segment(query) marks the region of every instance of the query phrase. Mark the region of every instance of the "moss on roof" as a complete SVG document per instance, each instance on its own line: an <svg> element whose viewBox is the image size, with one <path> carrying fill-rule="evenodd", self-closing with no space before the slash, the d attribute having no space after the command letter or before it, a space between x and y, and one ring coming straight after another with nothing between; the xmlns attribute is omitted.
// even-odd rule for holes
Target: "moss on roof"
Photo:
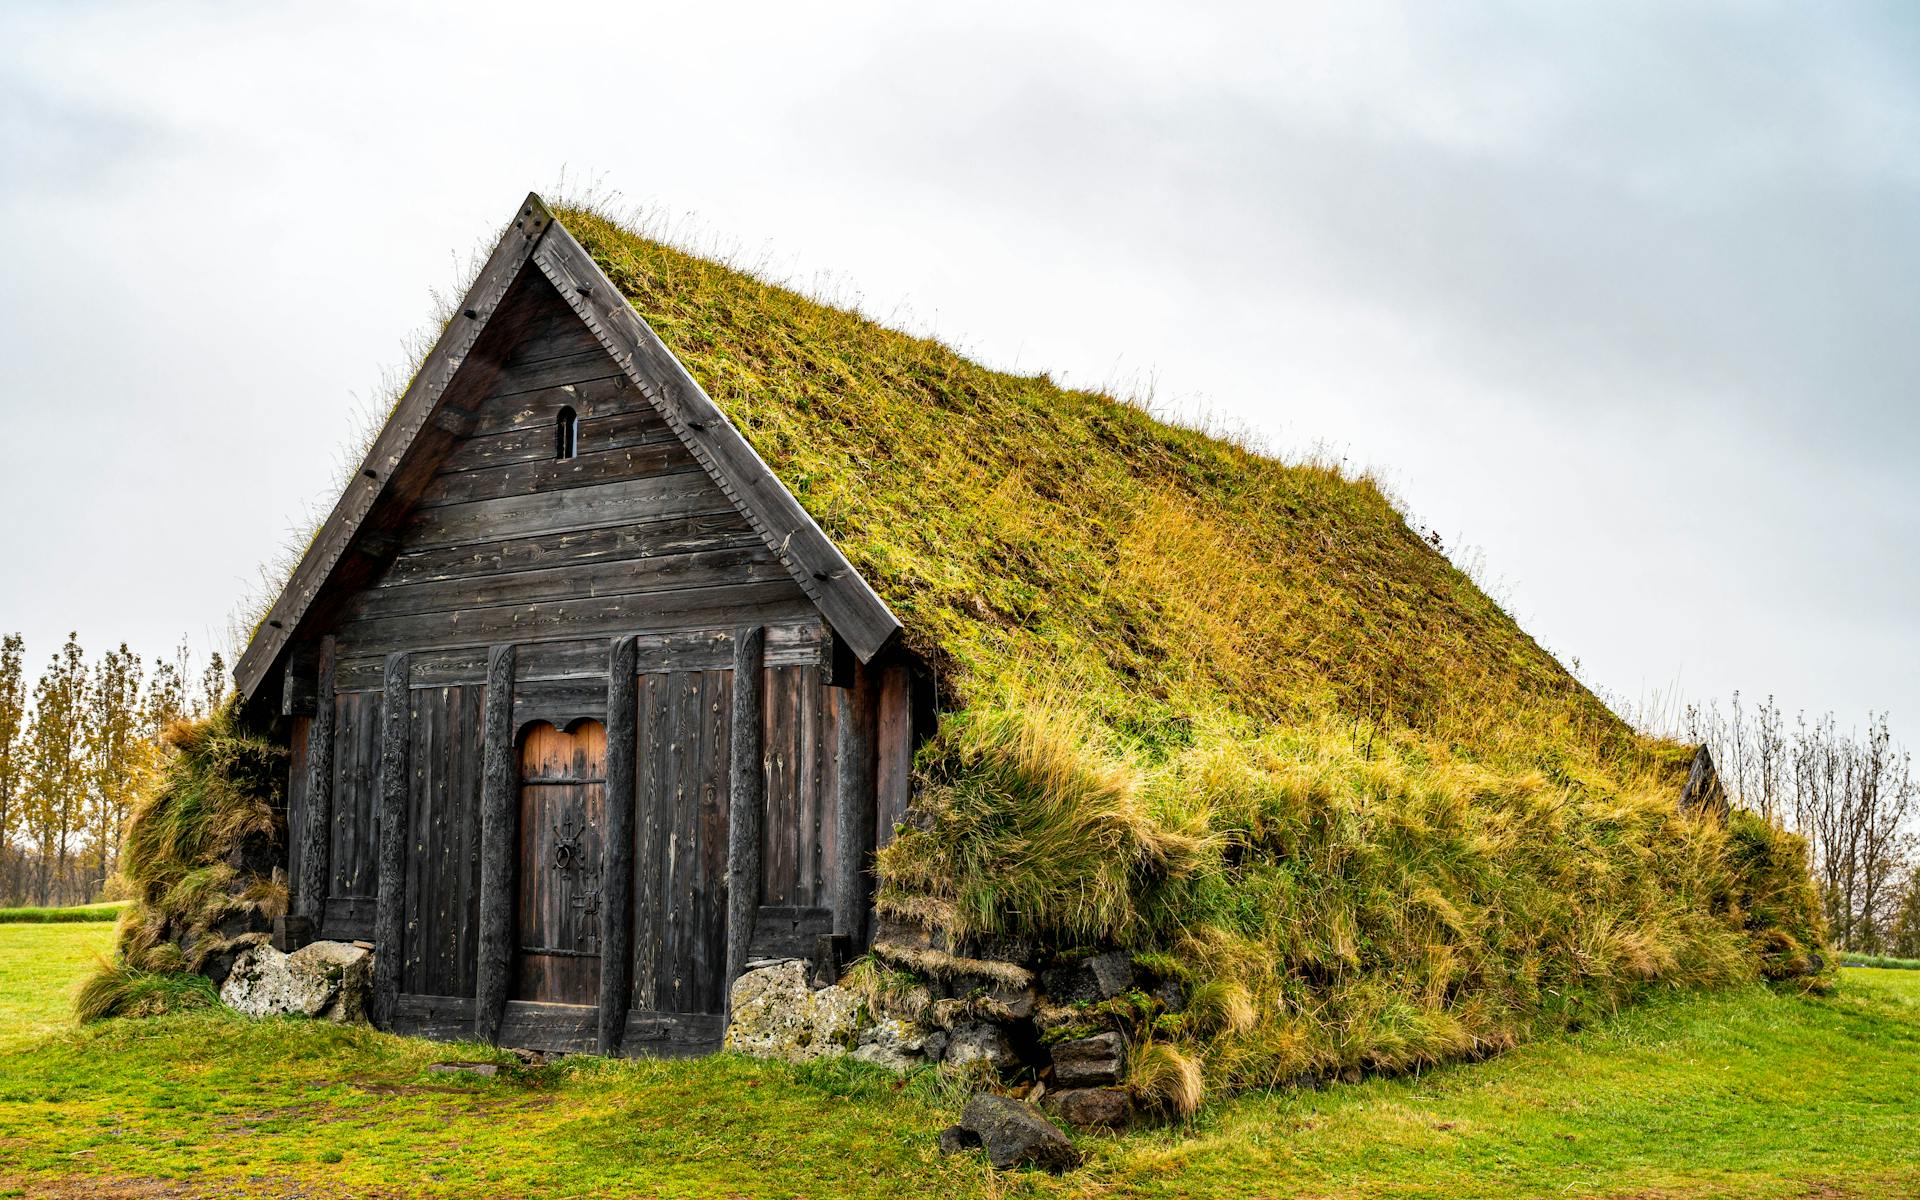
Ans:
<svg viewBox="0 0 1920 1200"><path fill-rule="evenodd" d="M1464 574L1418 536L1375 484L1320 462L1282 462L1223 439L1165 423L1114 397L986 368L933 340L909 335L628 231L597 213L570 208L561 219L905 623L910 646L940 666L949 704L967 705L1051 680L1108 727L1150 746L1179 741L1192 722L1226 719L1261 726L1340 714L1433 733L1449 743L1489 750L1547 729L1591 747L1631 741L1624 726Z"/></svg>

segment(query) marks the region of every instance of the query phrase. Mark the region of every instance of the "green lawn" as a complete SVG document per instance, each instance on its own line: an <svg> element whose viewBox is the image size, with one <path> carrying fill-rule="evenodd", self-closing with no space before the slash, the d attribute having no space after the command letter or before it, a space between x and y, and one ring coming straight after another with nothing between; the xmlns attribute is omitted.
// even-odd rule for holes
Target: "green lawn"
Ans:
<svg viewBox="0 0 1920 1200"><path fill-rule="evenodd" d="M11 1073L13 1051L53 1032L70 1027L73 992L79 980L113 945L114 926L105 923L0 925L0 1051L9 1052L7 1071Z"/></svg>
<svg viewBox="0 0 1920 1200"><path fill-rule="evenodd" d="M1913 1196L1920 1181L1920 971L1847 970L1839 995L1817 1000L1755 988L1651 1002L1601 1026L1484 1062L1405 1079L1244 1098L1210 1106L1191 1128L1085 1140L1090 1166L1068 1177L994 1176L977 1159L940 1159L933 1142L953 1103L928 1077L906 1081L848 1064L806 1070L723 1056L694 1063L579 1063L485 1080L424 1072L437 1059L498 1055L300 1022L253 1022L211 1013L62 1030L61 1013L74 980L111 936L107 926L0 926L0 1185L27 1195L111 1194L561 1196L1159 1196L1472 1197Z"/></svg>
<svg viewBox="0 0 1920 1200"><path fill-rule="evenodd" d="M127 905L125 901L105 901L91 904L60 907L32 907L0 908L0 924L27 923L104 922L114 922Z"/></svg>

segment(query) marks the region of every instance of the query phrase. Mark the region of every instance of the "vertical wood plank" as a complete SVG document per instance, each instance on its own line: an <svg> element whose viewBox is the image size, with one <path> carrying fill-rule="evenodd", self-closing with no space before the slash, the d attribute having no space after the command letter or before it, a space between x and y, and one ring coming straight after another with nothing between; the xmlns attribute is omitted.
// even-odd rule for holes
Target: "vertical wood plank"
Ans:
<svg viewBox="0 0 1920 1200"><path fill-rule="evenodd" d="M744 968L763 889L761 847L766 784L763 749L764 626L736 630L732 683L729 762L728 854L726 876L727 913L725 969L720 983L722 1011L730 1015L730 987Z"/></svg>
<svg viewBox="0 0 1920 1200"><path fill-rule="evenodd" d="M699 735L694 723L693 675L678 671L667 676L671 734L667 760L666 797L670 816L667 867L663 872L666 895L662 963L668 985L662 1008L675 1012L691 1011L688 997L692 983L690 953L693 938L689 926L695 913L688 901L692 893L694 868L694 801L689 794L687 760L689 745Z"/></svg>
<svg viewBox="0 0 1920 1200"><path fill-rule="evenodd" d="M911 673L905 665L892 664L881 671L877 724L876 818L875 849L885 847L893 840L895 828L905 820L910 801L913 746Z"/></svg>
<svg viewBox="0 0 1920 1200"><path fill-rule="evenodd" d="M484 752L480 706L485 688L468 685L456 689L459 699L451 749L454 757L453 789L457 805L457 895L455 907L459 932L454 945L453 978L444 995L465 996L474 995L480 858L479 846L481 758Z"/></svg>
<svg viewBox="0 0 1920 1200"><path fill-rule="evenodd" d="M637 644L633 636L613 639L609 655L605 803L606 833L600 911L604 914L601 944L598 1049L603 1056L617 1053L624 1038L632 981L633 894L638 701Z"/></svg>
<svg viewBox="0 0 1920 1200"><path fill-rule="evenodd" d="M700 902L702 910L700 951L696 959L696 976L700 982L694 1012L718 1013L724 1010L725 994L727 903L726 874L730 841L729 833L732 672L724 670L703 671L702 743L698 758L700 765L700 817L697 834L701 864Z"/></svg>
<svg viewBox="0 0 1920 1200"><path fill-rule="evenodd" d="M389 655L385 664L381 753L380 822L375 921L374 1023L380 1028L389 1028L398 992L404 953L407 810L409 797L410 701L409 671L410 657L405 651Z"/></svg>
<svg viewBox="0 0 1920 1200"><path fill-rule="evenodd" d="M638 842L636 854L636 895L635 899L636 961L635 1009L657 1011L663 1004L661 945L664 933L665 888L662 884L667 796L664 784L669 741L666 723L668 707L664 684L669 677L651 672L643 678L640 730L641 743L636 771Z"/></svg>
<svg viewBox="0 0 1920 1200"><path fill-rule="evenodd" d="M864 946L871 891L869 858L872 849L875 796L875 673L863 665L856 667L852 688L835 690L839 707L837 735L836 842L834 904L834 933L848 935L856 946Z"/></svg>
<svg viewBox="0 0 1920 1200"><path fill-rule="evenodd" d="M314 920L317 928L324 920L325 907L332 883L333 794L336 714L334 697L336 644L332 635L322 639L319 654L316 690L316 706L308 734L300 873L296 890L296 911Z"/></svg>
<svg viewBox="0 0 1920 1200"><path fill-rule="evenodd" d="M483 716L483 755L481 801L481 841L479 929L475 971L475 1039L489 1044L497 1042L510 986L513 961L513 910L517 840L517 757L513 743L512 699L516 649L510 644L490 648Z"/></svg>

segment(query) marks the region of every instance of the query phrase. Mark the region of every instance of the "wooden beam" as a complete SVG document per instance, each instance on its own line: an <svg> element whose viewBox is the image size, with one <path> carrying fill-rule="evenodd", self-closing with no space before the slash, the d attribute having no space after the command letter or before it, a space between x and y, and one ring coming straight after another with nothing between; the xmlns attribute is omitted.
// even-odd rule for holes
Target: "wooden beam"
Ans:
<svg viewBox="0 0 1920 1200"><path fill-rule="evenodd" d="M316 706L317 670L317 656L311 643L291 646L285 658L282 674L282 698L280 714L288 717L313 715Z"/></svg>
<svg viewBox="0 0 1920 1200"><path fill-rule="evenodd" d="M831 692L838 705L838 789L836 799L836 858L833 893L835 933L848 936L856 948L864 945L871 892L870 858L874 842L874 823L876 760L875 717L875 672L863 666L857 668L852 687Z"/></svg>
<svg viewBox="0 0 1920 1200"><path fill-rule="evenodd" d="M388 1028L399 988L404 946L406 895L407 814L410 785L411 690L409 684L409 654L399 651L387 657L382 716L376 906L374 932L376 950L373 1004L375 1026Z"/></svg>
<svg viewBox="0 0 1920 1200"><path fill-rule="evenodd" d="M332 881L331 847L333 830L333 788L336 711L334 695L337 657L335 639L328 635L320 644L315 689L315 711L309 729L306 750L306 782L304 803L301 869L295 896L295 913L312 919L318 931L323 932L325 909Z"/></svg>
<svg viewBox="0 0 1920 1200"><path fill-rule="evenodd" d="M481 880L473 1037L487 1044L497 1043L511 981L513 961L513 926L518 806L513 717L513 698L516 651L513 644L494 646L488 656L482 727L483 767L481 802Z"/></svg>
<svg viewBox="0 0 1920 1200"><path fill-rule="evenodd" d="M683 366L567 230L556 221L533 253L534 261L595 334L603 346L673 428L687 448L760 533L794 579L861 659L868 662L900 634L900 622Z"/></svg>
<svg viewBox="0 0 1920 1200"><path fill-rule="evenodd" d="M241 696L251 699L272 668L390 482L473 349L512 283L553 223L552 213L538 196L530 193L520 207L388 420L236 664L233 675Z"/></svg>
<svg viewBox="0 0 1920 1200"><path fill-rule="evenodd" d="M601 964L599 1004L598 1053L615 1056L622 1047L631 997L633 914L632 896L635 837L638 696L637 691L637 638L627 636L614 639L609 650L607 695L605 805L606 830L601 893Z"/></svg>
<svg viewBox="0 0 1920 1200"><path fill-rule="evenodd" d="M765 774L763 742L765 627L751 625L735 632L730 731L726 945L726 956L722 985L722 1010L730 1014L730 991L749 956L762 895L762 832L765 804Z"/></svg>

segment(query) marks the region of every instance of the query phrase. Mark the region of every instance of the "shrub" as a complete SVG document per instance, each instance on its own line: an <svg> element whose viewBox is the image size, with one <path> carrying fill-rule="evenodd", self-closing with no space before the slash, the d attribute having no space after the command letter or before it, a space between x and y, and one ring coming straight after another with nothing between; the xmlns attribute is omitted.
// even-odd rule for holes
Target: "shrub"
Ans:
<svg viewBox="0 0 1920 1200"><path fill-rule="evenodd" d="M115 959L85 985L78 1008L84 1020L107 1015L142 1015L159 1007L189 1005L192 997L212 988L199 974L287 908L287 885L279 869L285 837L283 779L285 750L241 727L235 706L230 705L199 721L178 723L165 732L165 761L136 803L123 846L122 884L134 898L120 917Z"/></svg>

